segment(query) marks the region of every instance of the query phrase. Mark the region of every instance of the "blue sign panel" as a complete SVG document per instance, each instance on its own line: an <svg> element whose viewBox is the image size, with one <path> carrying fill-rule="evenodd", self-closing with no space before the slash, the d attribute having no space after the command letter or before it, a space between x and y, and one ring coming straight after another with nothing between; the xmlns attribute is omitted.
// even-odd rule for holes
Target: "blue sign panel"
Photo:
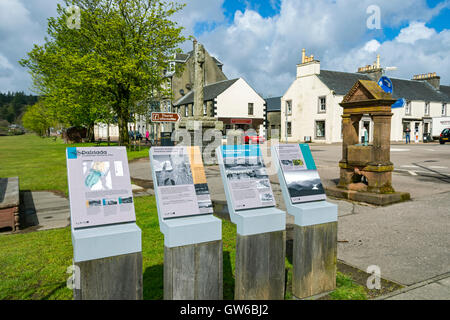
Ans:
<svg viewBox="0 0 450 320"><path fill-rule="evenodd" d="M403 108L405 106L406 102L407 101L403 98L402 98L398 100L390 107L393 108Z"/></svg>
<svg viewBox="0 0 450 320"><path fill-rule="evenodd" d="M393 84L391 80L387 77L386 76L382 76L378 82L378 85L386 92L392 94L393 92Z"/></svg>

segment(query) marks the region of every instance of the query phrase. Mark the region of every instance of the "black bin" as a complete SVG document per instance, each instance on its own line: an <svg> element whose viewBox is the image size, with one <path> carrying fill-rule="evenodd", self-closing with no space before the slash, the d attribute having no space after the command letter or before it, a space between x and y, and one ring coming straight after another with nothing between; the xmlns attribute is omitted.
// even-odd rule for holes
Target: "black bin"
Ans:
<svg viewBox="0 0 450 320"><path fill-rule="evenodd" d="M172 140L172 133L170 132L164 132L166 133L161 133L161 146L170 147L174 146L174 142Z"/></svg>

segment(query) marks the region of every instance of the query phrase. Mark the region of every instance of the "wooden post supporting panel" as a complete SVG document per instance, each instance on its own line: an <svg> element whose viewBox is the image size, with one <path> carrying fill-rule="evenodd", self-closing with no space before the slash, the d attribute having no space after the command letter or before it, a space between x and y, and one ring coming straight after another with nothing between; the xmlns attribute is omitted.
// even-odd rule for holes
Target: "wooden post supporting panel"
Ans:
<svg viewBox="0 0 450 320"><path fill-rule="evenodd" d="M286 231L276 231L278 232L265 233L247 236L237 235L235 278L235 300L284 300L285 292L285 273Z"/></svg>

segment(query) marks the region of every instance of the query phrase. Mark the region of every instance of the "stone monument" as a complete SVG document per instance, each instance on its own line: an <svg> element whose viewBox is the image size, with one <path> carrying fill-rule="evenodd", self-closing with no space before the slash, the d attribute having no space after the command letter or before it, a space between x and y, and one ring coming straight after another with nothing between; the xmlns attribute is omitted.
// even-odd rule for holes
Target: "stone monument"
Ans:
<svg viewBox="0 0 450 320"><path fill-rule="evenodd" d="M194 40L194 95L193 116L186 118L184 118L179 122L178 129L187 130L191 138L190 145L193 146L199 146L203 154L206 144L211 144L212 136L208 135L208 137L204 134L208 130L216 130L218 133L216 139L220 136L222 136L221 130L223 130L223 122L217 121L217 119L210 116L212 113L210 109L206 111L207 116L204 115L204 107L205 103L204 98L205 76L205 49L203 45ZM210 164L208 159L204 159L206 164ZM216 159L213 154L210 159ZM217 147L221 142L216 141ZM183 146L188 144L183 141ZM215 147L210 149L214 151ZM207 108L212 107L208 105Z"/></svg>
<svg viewBox="0 0 450 320"><path fill-rule="evenodd" d="M359 80L342 100L341 106L343 107L342 124L343 136L342 159L339 163L340 171L340 180L337 187L327 188L327 194L335 197L364 202L377 205L386 205L411 199L409 193L400 193L395 191L392 185L392 174L394 166L390 159L390 145L391 119L393 115L390 106L396 102L392 95L383 91L376 82L367 80ZM374 127L373 132L373 143L368 145L360 144L358 132L360 120L364 114L368 114L372 118Z"/></svg>

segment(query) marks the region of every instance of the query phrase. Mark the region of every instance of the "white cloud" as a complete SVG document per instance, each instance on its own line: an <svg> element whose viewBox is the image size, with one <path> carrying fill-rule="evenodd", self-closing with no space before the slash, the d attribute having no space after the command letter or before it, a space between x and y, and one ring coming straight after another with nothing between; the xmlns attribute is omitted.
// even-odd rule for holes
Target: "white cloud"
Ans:
<svg viewBox="0 0 450 320"><path fill-rule="evenodd" d="M422 72L431 72L438 67L442 70L450 70L439 67L447 65L447 54L450 48L444 43L448 40L444 33L439 34L424 24L416 22L409 24L409 21L426 21L437 15L448 2L442 4L433 9L429 9L425 0L399 1L383 0L377 1L381 14L381 28L394 28L406 23L410 25L402 29L397 40L386 41L382 30L369 30L366 23L369 16L366 12L367 7L373 4L373 0L361 1L357 0L341 1L313 0L282 0L280 6L280 14L273 17L263 18L255 11L248 9L244 12L237 12L234 21L231 25L222 25L212 31L201 35L199 40L205 44L207 50L218 57L224 64L224 71L230 78L243 77L259 92L266 96L283 95L295 77L297 65L300 61L302 47L306 48L308 55L313 54L320 60L323 69L354 72L361 66L373 63L378 53L382 56L382 67L395 65L401 67L395 76L409 78L414 74ZM441 74L443 84L450 81L450 75Z"/></svg>
<svg viewBox="0 0 450 320"><path fill-rule="evenodd" d="M7 61L8 68L3 68L0 72L0 92L20 90L30 92L31 83L31 79L27 71L19 65L18 60L26 57L26 53L32 49L34 44L42 44L45 36L47 27L46 20L47 18L56 14L56 3L59 1L51 0L0 0L0 57L3 57L3 65Z"/></svg>
<svg viewBox="0 0 450 320"><path fill-rule="evenodd" d="M371 40L367 42L364 47L364 50L371 53L375 52L380 48L381 44L376 40Z"/></svg>
<svg viewBox="0 0 450 320"><path fill-rule="evenodd" d="M307 54L314 54L321 62L323 69L355 72L359 66L372 63L380 52L382 65L400 67L394 76L409 78L416 73L440 71L442 83L450 83L450 75L442 73L450 68L449 58L450 42L449 31L438 32L425 24L444 8L450 6L450 0L442 2L433 8L428 8L426 0L397 1L387 0L349 0L343 1L321 0L271 0L271 4L280 8L280 13L274 17L262 18L247 2L247 10L235 14L234 20L230 25L224 18L223 0L175 0L187 4L183 10L175 15L174 20L185 27L184 35L192 35L198 24L216 27L197 36L210 53L218 57L224 64L224 71L230 78L243 77L259 92L265 95L282 95L296 76L296 64L300 63L301 48L307 48ZM56 3L62 0L0 0L0 54L3 58L0 82L0 91L11 90L27 90L31 84L30 75L16 62L25 57L35 43L42 43L46 33L46 18L56 15ZM382 28L396 28L406 25L394 40L387 40L382 30L367 30L367 8L374 3L380 7ZM182 46L182 50L192 50L192 44L188 41Z"/></svg>
<svg viewBox="0 0 450 320"><path fill-rule="evenodd" d="M395 40L401 43L407 43L414 44L418 40L424 39L428 39L435 35L436 31L433 29L426 27L424 22L413 22L406 28L402 29L398 35Z"/></svg>
<svg viewBox="0 0 450 320"><path fill-rule="evenodd" d="M10 76L14 68L13 67L6 57L0 54L0 78L2 78Z"/></svg>
<svg viewBox="0 0 450 320"><path fill-rule="evenodd" d="M223 22L225 18L224 16L222 7L224 0L174 0L181 4L185 4L184 8L173 16L173 20L179 24L179 25L184 27L183 33L186 37L194 35L195 26L199 23L212 24ZM187 41L182 47L183 51L192 50L192 45Z"/></svg>

